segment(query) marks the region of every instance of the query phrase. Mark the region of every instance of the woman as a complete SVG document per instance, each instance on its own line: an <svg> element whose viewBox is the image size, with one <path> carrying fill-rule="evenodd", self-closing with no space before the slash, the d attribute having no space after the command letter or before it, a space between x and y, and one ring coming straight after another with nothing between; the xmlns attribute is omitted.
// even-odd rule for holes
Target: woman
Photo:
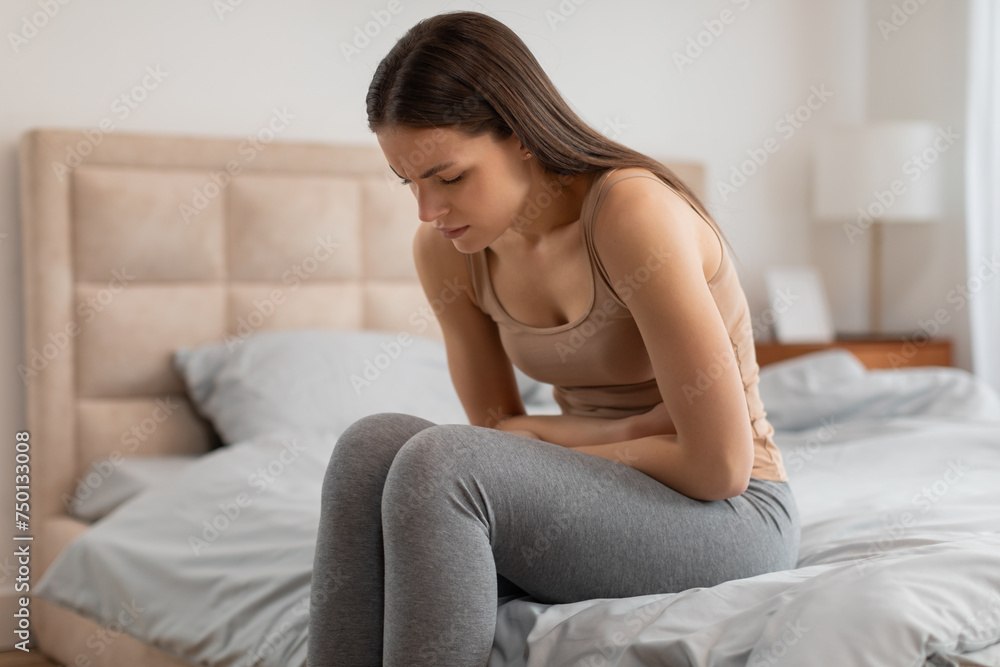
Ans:
<svg viewBox="0 0 1000 667"><path fill-rule="evenodd" d="M439 314L451 375L471 423L438 425L414 415L382 412L357 421L340 436L326 474L311 596L308 665L485 665L491 652L499 597L526 595L545 603L675 592L796 566L800 518L759 395L749 309L719 231L694 193L666 167L591 130L568 106L520 39L504 25L482 14L456 11L423 20L406 33L377 67L367 97L368 120L391 168L416 196L422 225L414 238L414 259L427 297L448 304ZM511 363L554 386L563 415L526 416Z"/></svg>

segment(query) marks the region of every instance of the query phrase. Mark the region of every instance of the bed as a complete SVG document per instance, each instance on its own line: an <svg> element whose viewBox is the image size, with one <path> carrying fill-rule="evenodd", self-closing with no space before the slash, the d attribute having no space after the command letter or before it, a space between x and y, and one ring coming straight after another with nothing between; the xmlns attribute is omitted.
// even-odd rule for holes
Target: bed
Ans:
<svg viewBox="0 0 1000 667"><path fill-rule="evenodd" d="M32 635L38 649L64 665L298 667L305 665L309 586L322 476L339 432L364 413L407 412L441 423L467 423L448 375L441 334L412 266L411 239L417 222L411 194L392 177L378 148L188 136L89 133L71 128L36 128L24 134L20 145L25 305L25 381L32 448ZM760 389L803 516L803 536L797 568L680 593L547 605L513 593L498 599L496 640L489 665L1000 665L1000 396L970 373L945 367L869 370L844 350L829 350L763 367ZM516 373L528 414L559 414L550 387ZM663 160L701 194L705 185L701 165Z"/></svg>

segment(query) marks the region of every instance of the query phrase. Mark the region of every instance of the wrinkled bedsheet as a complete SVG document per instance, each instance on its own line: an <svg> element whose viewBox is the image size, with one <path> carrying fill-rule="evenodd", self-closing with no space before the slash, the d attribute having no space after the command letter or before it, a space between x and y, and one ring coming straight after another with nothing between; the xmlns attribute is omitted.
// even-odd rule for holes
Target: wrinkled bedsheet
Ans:
<svg viewBox="0 0 1000 667"><path fill-rule="evenodd" d="M835 394L818 395L812 414L795 384L773 385L765 403L797 420L794 424L775 418L776 435L804 523L798 568L676 593L551 605L513 596L498 601L496 640L489 667L580 665L677 665L718 666L1000 665L1000 402L994 393L968 395L969 385L952 381L957 375L870 375L843 378ZM63 550L36 586L35 594L103 623L117 618L126 605L137 611L125 632L194 664L234 666L301 667L305 664L309 589L323 475L337 434L303 431L292 437L265 436L239 442L200 457L180 480L141 492L100 520ZM787 411L784 399L800 401L798 410ZM548 403L528 413L556 413ZM454 423L465 423L458 405Z"/></svg>

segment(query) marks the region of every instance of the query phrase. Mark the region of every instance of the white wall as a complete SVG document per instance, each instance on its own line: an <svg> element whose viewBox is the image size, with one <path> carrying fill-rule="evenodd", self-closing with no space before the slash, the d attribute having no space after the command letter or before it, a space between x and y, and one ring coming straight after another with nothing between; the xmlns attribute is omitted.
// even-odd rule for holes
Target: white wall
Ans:
<svg viewBox="0 0 1000 667"><path fill-rule="evenodd" d="M9 325L0 330L0 365L4 368L0 431L8 439L26 426L24 391L15 367L24 361L18 186L16 145L21 132L36 126L96 127L109 118L117 131L244 137L264 126L276 107L295 116L279 139L377 144L365 127L365 95L373 68L399 35L421 18L452 9L480 9L506 23L525 40L565 97L588 122L624 143L659 158L674 157L701 160L707 165L711 194L708 203L738 253L740 277L755 318L767 307L761 269L770 264L813 263L826 256L828 243L809 221L807 167L812 136L825 125L863 120L866 114L891 117L913 107L938 119L961 118L959 98L938 103L938 89L956 72L957 62L945 54L965 43L951 3L929 0L907 28L884 46L870 36L874 16L884 13L888 0L825 2L741 0L686 1L510 0L492 2L400 1L398 12L361 52L348 60L340 49L380 10L388 14L389 0L344 3L240 1L232 11L216 13L228 0L146 3L106 0L67 3L16 52L8 37L40 11L39 0L5 0L2 11L5 42L0 71L4 100L0 108L0 315ZM960 240L944 231L918 249L934 263L920 288L904 294L901 283L887 275L888 288L900 304L887 308L886 325L910 324L927 310L924 289L961 274ZM838 330L864 330L866 282L833 281L829 286ZM737 191L724 196L719 189L734 169L770 139L778 149ZM149 68L165 73L127 116L117 99L142 83ZM12 455L0 456L0 497L11 498ZM674 57L700 36L706 47L691 63L678 68ZM11 587L11 563L6 546L0 553L0 586ZM809 118L792 132L778 121L797 110ZM911 252L894 249L885 269L889 275ZM814 88L833 92L829 100L804 108ZM0 514L0 535L11 534L10 506ZM933 52L922 59L913 56L931 42ZM961 180L951 181L953 200L958 201ZM931 68L935 85L923 87ZM705 24L717 20L715 37ZM942 246L948 254L928 254Z"/></svg>
<svg viewBox="0 0 1000 667"><path fill-rule="evenodd" d="M932 330L935 314L942 311L940 336L952 338L956 366L971 369L968 304L959 288L968 285L968 277L977 267L966 262L964 179L967 59L968 4L966 0L934 1L869 0L869 47L868 116L874 120L927 120L960 136L929 168L942 171L945 187L943 217L934 225L886 225L883 235L883 319L886 329L902 331ZM915 346L924 338L913 336Z"/></svg>

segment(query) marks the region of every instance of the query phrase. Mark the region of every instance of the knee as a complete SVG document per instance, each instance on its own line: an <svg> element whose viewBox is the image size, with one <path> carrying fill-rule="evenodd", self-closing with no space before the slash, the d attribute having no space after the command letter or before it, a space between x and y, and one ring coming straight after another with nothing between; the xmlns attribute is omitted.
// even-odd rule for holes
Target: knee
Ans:
<svg viewBox="0 0 1000 667"><path fill-rule="evenodd" d="M382 412L368 415L360 418L347 427L338 438L334 451L358 446L358 442L367 449L378 443L395 442L396 450L411 437L419 431L435 425L433 422L410 414L393 412Z"/></svg>
<svg viewBox="0 0 1000 667"><path fill-rule="evenodd" d="M433 426L420 431L408 439L399 450L392 462L386 478L382 501L383 514L410 510L435 496L445 492L472 470L477 458L475 444L467 432L470 427L466 425L447 424Z"/></svg>
<svg viewBox="0 0 1000 667"><path fill-rule="evenodd" d="M421 430L435 425L434 422L411 414L395 412L380 412L367 415L356 420L342 432L341 438L351 439L363 434L375 432L389 432L405 434L404 441Z"/></svg>
<svg viewBox="0 0 1000 667"><path fill-rule="evenodd" d="M410 414L391 412L382 412L368 415L356 420L341 433L333 449L326 473L327 478L337 474L334 470L348 466L372 466L387 470L400 447L414 435L424 429L435 426L433 422Z"/></svg>
<svg viewBox="0 0 1000 667"><path fill-rule="evenodd" d="M416 433L405 441L396 454L389 473L398 481L415 480L430 477L452 477L476 450L466 431L471 427L457 424L433 425Z"/></svg>

